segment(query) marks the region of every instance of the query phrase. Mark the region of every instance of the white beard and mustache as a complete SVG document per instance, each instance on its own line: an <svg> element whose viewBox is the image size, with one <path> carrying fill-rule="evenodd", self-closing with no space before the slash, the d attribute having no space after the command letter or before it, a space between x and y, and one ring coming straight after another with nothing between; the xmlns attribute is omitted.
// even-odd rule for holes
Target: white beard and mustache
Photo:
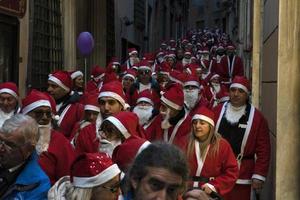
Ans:
<svg viewBox="0 0 300 200"><path fill-rule="evenodd" d="M148 123L150 118L152 117L153 106L152 108L152 106L138 106L138 105L134 107L133 112L136 113L139 119L139 124L142 126Z"/></svg>
<svg viewBox="0 0 300 200"><path fill-rule="evenodd" d="M132 66L139 62L139 58L135 57L130 57L129 60L131 66Z"/></svg>
<svg viewBox="0 0 300 200"><path fill-rule="evenodd" d="M184 90L184 100L189 110L192 110L195 106L197 103L199 99L199 89L194 89L192 90Z"/></svg>
<svg viewBox="0 0 300 200"><path fill-rule="evenodd" d="M225 117L229 123L233 125L238 123L240 119L246 112L246 105L240 107L236 107L232 106L229 102L227 105L227 108L225 112Z"/></svg>
<svg viewBox="0 0 300 200"><path fill-rule="evenodd" d="M109 141L105 139L101 139L100 142L99 152L107 153L111 158L113 153L113 152L115 148L116 147L121 144L121 140L119 140Z"/></svg>
<svg viewBox="0 0 300 200"><path fill-rule="evenodd" d="M161 128L164 129L168 129L172 126L169 122L170 116L170 109L168 108L166 112L160 112L160 113L163 117L163 121L161 123Z"/></svg>
<svg viewBox="0 0 300 200"><path fill-rule="evenodd" d="M215 92L215 93L219 93L221 89L221 85L218 83L211 83L213 88Z"/></svg>
<svg viewBox="0 0 300 200"><path fill-rule="evenodd" d="M49 145L51 138L51 131L52 127L50 122L48 125L39 125L39 130L38 128L39 134L39 139L37 143L35 149L36 147L37 154L40 155L42 153L47 151L49 147Z"/></svg>
<svg viewBox="0 0 300 200"><path fill-rule="evenodd" d="M182 61L183 66L187 66L186 65L191 63L191 59L189 59L183 58Z"/></svg>

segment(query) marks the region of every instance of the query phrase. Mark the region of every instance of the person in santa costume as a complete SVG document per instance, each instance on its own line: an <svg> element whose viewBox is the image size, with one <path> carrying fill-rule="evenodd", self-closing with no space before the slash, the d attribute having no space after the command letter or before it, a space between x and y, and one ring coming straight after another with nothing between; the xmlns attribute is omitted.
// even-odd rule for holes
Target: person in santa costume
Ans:
<svg viewBox="0 0 300 200"><path fill-rule="evenodd" d="M243 76L244 74L244 66L241 57L237 56L235 47L232 45L228 45L227 48L227 55L222 58L220 62L220 65L216 69L216 73L220 75L221 79L221 80L225 85L229 86L231 82L235 76Z"/></svg>
<svg viewBox="0 0 300 200"><path fill-rule="evenodd" d="M71 175L63 177L58 181L50 189L48 193L48 199L51 200L66 200L64 199L77 200L81 199L88 200L117 200L119 195L120 175L120 170L117 165L113 163L111 159L107 154L103 153L88 153L80 155L73 163L71 169Z"/></svg>
<svg viewBox="0 0 300 200"><path fill-rule="evenodd" d="M166 85L170 83L170 75L171 67L168 62L165 61L163 62L158 66L157 75L157 81L160 87L160 90L163 91L165 90L166 86Z"/></svg>
<svg viewBox="0 0 300 200"><path fill-rule="evenodd" d="M52 185L58 180L62 177L70 174L70 170L71 164L75 158L75 152L70 143L63 135L63 134L57 131L52 128L51 120L55 113L55 103L53 99L47 94L33 89L22 101L21 114L28 115L35 119L38 124L39 128L39 139L35 148L39 157L38 161L41 167L45 172L48 176Z"/></svg>
<svg viewBox="0 0 300 200"><path fill-rule="evenodd" d="M96 65L91 68L91 80L88 81L86 85L86 92L91 92L95 90L99 90L98 91L101 89L105 75L106 70L104 69L106 68L102 67Z"/></svg>
<svg viewBox="0 0 300 200"><path fill-rule="evenodd" d="M160 114L155 117L154 121L149 129L151 132L146 134L151 134L151 138L154 140L162 140L168 143L177 145L182 148L186 141L189 133L191 129L191 119L188 113L184 107L184 96L183 89L181 85L177 83L172 83L167 89L163 95L162 94L161 101Z"/></svg>
<svg viewBox="0 0 300 200"><path fill-rule="evenodd" d="M101 125L99 133L100 139L99 151L107 153L111 156L112 156L113 151L117 146L121 144L129 138L129 137L134 136L142 138L145 138L144 133L138 122L138 118L136 114L131 112L126 111L122 111L106 118Z"/></svg>
<svg viewBox="0 0 300 200"><path fill-rule="evenodd" d="M227 87L220 83L220 76L217 74L212 74L209 79L209 84L204 88L204 92L206 97L209 102L209 107L212 108L216 107L219 104L229 100L228 90Z"/></svg>
<svg viewBox="0 0 300 200"><path fill-rule="evenodd" d="M18 112L19 108L18 103L19 99L19 95L17 86L15 83L11 82L5 82L0 84L0 128L1 128L4 121L8 119Z"/></svg>
<svg viewBox="0 0 300 200"><path fill-rule="evenodd" d="M185 105L191 117L193 114L199 106L208 106L208 102L206 98L203 94L200 84L197 77L192 75L191 76L187 76L185 81L184 84L184 89L183 87Z"/></svg>
<svg viewBox="0 0 300 200"><path fill-rule="evenodd" d="M56 124L59 130L65 137L71 141L72 139L70 136L76 122L81 121L83 117L84 110L83 109L83 105L79 103L80 97L77 93L72 93L72 80L68 72L64 71L56 71L49 75L48 80L48 86L47 90L50 95L55 99L56 105L56 112L58 116L57 124Z"/></svg>
<svg viewBox="0 0 300 200"><path fill-rule="evenodd" d="M100 137L98 132L103 120L112 115L127 109L128 105L126 102L126 98L122 88L122 84L118 81L114 81L103 85L100 92L98 96L98 101L100 109L100 113L97 118L96 123L92 123L81 129L76 141L76 151L90 153L99 151L99 141Z"/></svg>
<svg viewBox="0 0 300 200"><path fill-rule="evenodd" d="M133 68L133 66L137 64L137 63L141 61L139 60L138 55L138 51L134 48L129 48L128 51L128 55L129 57L122 66L122 68L121 66L123 72L129 69Z"/></svg>
<svg viewBox="0 0 300 200"><path fill-rule="evenodd" d="M129 90L132 85L136 80L137 74L135 70L133 69L130 69L126 70L126 71L123 77L122 78L122 82L124 93L126 94Z"/></svg>
<svg viewBox="0 0 300 200"><path fill-rule="evenodd" d="M224 197L225 194L229 193L234 186L238 176L238 166L233 152L229 143L213 130L215 126L214 119L214 113L206 107L199 107L192 118L192 131L189 137L186 150L190 168L190 175L192 178L190 185L193 188L200 188L205 191L209 195L215 195L215 193L219 194Z"/></svg>
<svg viewBox="0 0 300 200"><path fill-rule="evenodd" d="M82 96L84 92L84 75L80 70L76 70L71 72L70 71L70 75L73 81L73 91L77 92L80 96Z"/></svg>
<svg viewBox="0 0 300 200"><path fill-rule="evenodd" d="M214 110L217 120L216 127L216 131L222 135L230 144L238 162L239 170L239 176L235 186L232 191L228 195L229 199L236 200L242 197L246 200L250 199L251 188L258 193L260 192L266 179L268 171L270 158L270 140L268 124L262 113L258 110L249 102L250 91L250 84L247 78L242 76L236 76L231 83L229 93L230 101L218 106Z"/></svg>
<svg viewBox="0 0 300 200"><path fill-rule="evenodd" d="M86 96L84 102L84 119L79 122L77 122L72 131L71 138L73 138L71 142L71 143L75 148L77 138L81 130L85 127L93 123L96 123L96 121L100 112L100 110L98 102L98 97L99 93L97 91L93 91L95 92L93 93L86 94Z"/></svg>
<svg viewBox="0 0 300 200"><path fill-rule="evenodd" d="M131 86L129 90L126 94L127 98L127 100L130 106L133 107L136 105L136 101L139 93L143 91L144 90L148 89L152 90L154 97L154 99L155 103L159 104L160 92L160 88L157 82L151 76L152 72L148 62L149 61L143 60L138 64L138 74L136 82Z"/></svg>
<svg viewBox="0 0 300 200"><path fill-rule="evenodd" d="M139 123L143 128L145 131L145 138L151 140L154 138L151 138L151 130L148 130L149 126L150 128L153 122L154 122L155 116L157 116L159 114L159 110L157 110L154 106L153 96L151 92L151 90L144 90L143 92L139 93L139 95L137 101L137 105L134 107L133 112L137 115L139 119Z"/></svg>

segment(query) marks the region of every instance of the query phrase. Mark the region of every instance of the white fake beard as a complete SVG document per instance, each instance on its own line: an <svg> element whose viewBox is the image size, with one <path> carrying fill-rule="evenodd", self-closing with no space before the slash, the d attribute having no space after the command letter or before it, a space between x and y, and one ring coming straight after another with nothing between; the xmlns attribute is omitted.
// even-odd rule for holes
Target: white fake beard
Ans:
<svg viewBox="0 0 300 200"><path fill-rule="evenodd" d="M132 66L139 62L139 58L135 57L130 57L129 60L131 66Z"/></svg>
<svg viewBox="0 0 300 200"><path fill-rule="evenodd" d="M199 89L188 90L184 89L184 100L189 110L192 110L195 106L198 101L199 97Z"/></svg>
<svg viewBox="0 0 300 200"><path fill-rule="evenodd" d="M153 108L152 106L135 106L133 110L134 113L136 113L139 119L139 124L143 126L144 125L148 123L150 118L151 118L152 114Z"/></svg>
<svg viewBox="0 0 300 200"><path fill-rule="evenodd" d="M161 112L161 113L163 117L163 121L161 123L161 128L164 129L168 129L172 126L169 122L170 116L170 109L168 108L166 112Z"/></svg>
<svg viewBox="0 0 300 200"><path fill-rule="evenodd" d="M209 60L209 55L204 55L206 56L202 55L201 58L201 60Z"/></svg>
<svg viewBox="0 0 300 200"><path fill-rule="evenodd" d="M51 131L52 127L50 123L47 125L39 125L38 132L39 130L39 139L36 145L36 150L38 155L40 155L42 153L47 151L48 150L51 137Z"/></svg>
<svg viewBox="0 0 300 200"><path fill-rule="evenodd" d="M246 112L246 105L239 107L235 107L233 106L229 103L228 102L227 108L225 112L225 117L229 123L233 125L238 123L240 119Z"/></svg>
<svg viewBox="0 0 300 200"><path fill-rule="evenodd" d="M187 66L186 65L191 63L191 59L189 59L183 58L182 61L183 66Z"/></svg>
<svg viewBox="0 0 300 200"><path fill-rule="evenodd" d="M221 89L221 87L219 83L211 83L213 88L215 92L215 93L219 93Z"/></svg>
<svg viewBox="0 0 300 200"><path fill-rule="evenodd" d="M105 139L101 139L100 142L99 152L107 153L111 158L113 153L113 152L115 148L116 147L121 144L121 140L111 141L109 141Z"/></svg>

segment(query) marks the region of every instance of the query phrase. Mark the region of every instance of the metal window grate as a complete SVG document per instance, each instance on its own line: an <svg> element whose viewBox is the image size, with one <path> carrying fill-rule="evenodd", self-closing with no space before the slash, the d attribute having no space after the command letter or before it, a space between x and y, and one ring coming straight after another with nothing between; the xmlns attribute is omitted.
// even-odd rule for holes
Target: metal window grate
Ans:
<svg viewBox="0 0 300 200"><path fill-rule="evenodd" d="M30 78L29 82L32 88L43 89L47 88L47 82L48 74L53 71L62 68L63 60L62 37L62 26L61 17L60 0L34 0L33 10L32 47L31 64L32 62Z"/></svg>

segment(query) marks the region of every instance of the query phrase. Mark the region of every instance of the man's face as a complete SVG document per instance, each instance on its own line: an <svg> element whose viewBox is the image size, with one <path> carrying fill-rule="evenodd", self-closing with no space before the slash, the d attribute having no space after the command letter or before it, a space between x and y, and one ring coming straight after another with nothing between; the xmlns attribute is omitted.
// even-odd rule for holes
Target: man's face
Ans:
<svg viewBox="0 0 300 200"><path fill-rule="evenodd" d="M0 96L0 108L3 112L8 113L12 112L16 107L17 105L17 100L13 95L6 93L1 93Z"/></svg>
<svg viewBox="0 0 300 200"><path fill-rule="evenodd" d="M151 70L143 69L139 69L138 72L138 76L139 80L142 84L146 84L150 83L151 74Z"/></svg>
<svg viewBox="0 0 300 200"><path fill-rule="evenodd" d="M177 50L176 53L177 59L181 60L183 58L184 54L183 50L181 49Z"/></svg>
<svg viewBox="0 0 300 200"><path fill-rule="evenodd" d="M120 192L119 189L120 183L120 179L118 174L117 176L103 184L99 186L93 188L91 200L111 200L118 199L118 196Z"/></svg>
<svg viewBox="0 0 300 200"><path fill-rule="evenodd" d="M233 106L238 107L242 106L246 104L248 97L248 95L243 89L239 88L234 87L230 88L229 92L230 102Z"/></svg>
<svg viewBox="0 0 300 200"><path fill-rule="evenodd" d="M121 137L123 137L122 134L116 126L109 122L104 122L101 126L101 139L104 139L110 142L114 141L118 141L124 138Z"/></svg>
<svg viewBox="0 0 300 200"><path fill-rule="evenodd" d="M97 118L99 114L99 112L91 110L85 110L85 117L84 117L86 121L88 121L92 123L96 122Z"/></svg>
<svg viewBox="0 0 300 200"><path fill-rule="evenodd" d="M28 113L29 116L35 119L38 124L41 125L47 125L51 122L52 116L52 112L50 107L46 106L41 106L39 107L38 107Z"/></svg>
<svg viewBox="0 0 300 200"><path fill-rule="evenodd" d="M181 193L182 193L183 185L183 180L181 176L174 173L164 168L152 167L147 167L148 171L147 175L140 180L137 180L131 179L131 184L135 191L135 200L151 200L155 199L166 200L176 200Z"/></svg>
<svg viewBox="0 0 300 200"><path fill-rule="evenodd" d="M115 99L111 97L102 97L99 99L100 111L101 113L103 118L107 118L107 117L117 113L123 110L123 106Z"/></svg>
<svg viewBox="0 0 300 200"><path fill-rule="evenodd" d="M134 79L130 78L132 77L125 76L122 81L123 88L125 88L125 90L128 90L134 82Z"/></svg>
<svg viewBox="0 0 300 200"><path fill-rule="evenodd" d="M165 113L167 113L167 112L169 108L169 117L172 118L176 116L179 112L178 110L172 108L165 104L166 103L161 102L160 111L160 112L163 116L164 118L165 116L164 112Z"/></svg>
<svg viewBox="0 0 300 200"><path fill-rule="evenodd" d="M48 81L48 86L47 90L50 95L56 100L58 100L62 98L63 97L68 94L68 91L65 90L52 81Z"/></svg>

